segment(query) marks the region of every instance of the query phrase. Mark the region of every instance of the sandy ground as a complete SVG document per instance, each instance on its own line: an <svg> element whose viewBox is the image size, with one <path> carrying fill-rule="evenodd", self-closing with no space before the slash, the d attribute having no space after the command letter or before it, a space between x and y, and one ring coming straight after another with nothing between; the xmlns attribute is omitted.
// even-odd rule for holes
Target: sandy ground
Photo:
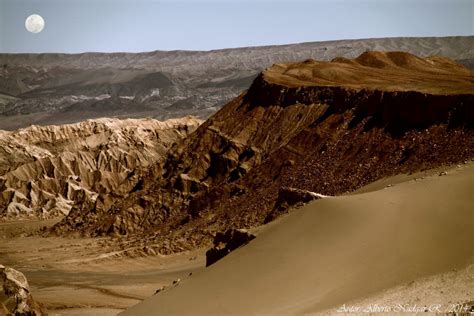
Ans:
<svg viewBox="0 0 474 316"><path fill-rule="evenodd" d="M202 250L164 257L158 256L131 258L117 251L116 243L110 239L62 238L56 237L44 238L27 235L45 225L51 225L55 221L23 221L19 222L0 223L0 263L10 266L22 272L27 276L34 298L46 306L50 315L115 315L127 308L154 294L159 287L172 284L173 280L186 278L189 274L203 268L205 262Z"/></svg>
<svg viewBox="0 0 474 316"><path fill-rule="evenodd" d="M369 192L319 200L307 205L261 230L257 238L210 267L194 274L174 287L168 289L127 310L123 315L311 315L333 310L350 303L365 304L370 301L409 304L416 302L421 306L435 302L439 304L460 303L471 297L472 271L470 266L474 263L474 249L471 244L474 239L474 166L470 163L448 171L446 175L426 176L403 182L392 181L391 186L378 190L373 187ZM459 278L458 286L451 286L457 277Z"/></svg>
<svg viewBox="0 0 474 316"><path fill-rule="evenodd" d="M443 313L466 313L474 304L474 264L472 264L460 270L454 269L448 272L435 275L419 279L394 287L375 295L366 298L345 303L333 309L320 313L313 313L316 315L352 315L357 314L362 315L382 313L385 315L396 315L402 313L410 313L427 315L426 313L436 314Z"/></svg>
<svg viewBox="0 0 474 316"><path fill-rule="evenodd" d="M447 170L447 175L438 176L445 168L382 179L348 195L317 201L265 226L254 229L259 238L209 268L204 268L204 249L171 256L130 257L118 249L119 240L104 238L42 238L30 234L45 226L53 225L55 221L23 221L0 223L0 262L23 272L28 278L34 297L48 308L50 315L115 315L132 306L125 315L152 315L157 314L202 315L243 314L250 315L301 314L309 315L338 313L347 308L395 308L400 304L410 307L427 307L441 305L443 312L474 299L474 265L472 245L474 226L473 209L474 163ZM157 295L153 295L162 285L169 285L179 277L180 282Z"/></svg>

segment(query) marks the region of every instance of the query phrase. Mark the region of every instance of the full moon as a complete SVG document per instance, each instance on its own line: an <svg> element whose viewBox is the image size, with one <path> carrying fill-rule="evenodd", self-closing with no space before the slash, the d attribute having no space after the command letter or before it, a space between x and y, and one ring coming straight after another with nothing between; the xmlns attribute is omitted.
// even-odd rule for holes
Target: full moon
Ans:
<svg viewBox="0 0 474 316"><path fill-rule="evenodd" d="M32 14L27 18L25 22L25 26L28 31L32 33L39 33L44 29L45 23L44 19L39 15L35 14Z"/></svg>

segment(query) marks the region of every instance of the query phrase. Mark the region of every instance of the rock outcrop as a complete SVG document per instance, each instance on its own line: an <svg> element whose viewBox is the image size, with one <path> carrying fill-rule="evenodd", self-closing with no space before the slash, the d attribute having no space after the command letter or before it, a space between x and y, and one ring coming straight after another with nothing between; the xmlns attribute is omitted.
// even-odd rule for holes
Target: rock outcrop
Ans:
<svg viewBox="0 0 474 316"><path fill-rule="evenodd" d="M291 207L296 207L317 199L326 198L327 196L309 191L294 188L286 187L280 187L278 194L278 197L273 208L271 212L269 212L265 218L264 223L270 222L276 218L280 215L284 213Z"/></svg>
<svg viewBox="0 0 474 316"><path fill-rule="evenodd" d="M14 132L0 132L0 217L6 219L11 218L28 217L49 218L67 215L75 206L92 205L98 209L107 210L114 201L140 188L142 175L160 168L160 163L165 159L167 150L176 142L186 136L198 126L200 121L192 117L162 122L150 119L132 120L103 119L68 125L39 127L34 126Z"/></svg>
<svg viewBox="0 0 474 316"><path fill-rule="evenodd" d="M0 264L0 315L4 315L2 313L4 310L9 315L41 316L46 314L45 309L37 302L32 297L27 279L22 273L18 271Z"/></svg>
<svg viewBox="0 0 474 316"><path fill-rule="evenodd" d="M143 181L152 185L132 193L105 212L92 208L84 212L72 212L53 229L58 233L81 232L89 235L153 233L157 243L180 245L167 250L177 251L211 243L213 234L231 227L250 227L263 223L275 206L281 186L328 195L335 195L354 190L382 177L432 168L447 164L455 164L474 157L474 76L472 71L445 58L421 58L405 53L368 52L355 59L337 59L331 62L306 61L301 63L275 65L259 75L248 91L232 101L204 123L193 133L171 149L160 174L151 174Z"/></svg>
<svg viewBox="0 0 474 316"><path fill-rule="evenodd" d="M206 267L211 265L224 257L236 249L248 243L256 237L256 236L243 229L229 229L223 233L221 232L217 233L214 239L213 243L213 247L206 252Z"/></svg>

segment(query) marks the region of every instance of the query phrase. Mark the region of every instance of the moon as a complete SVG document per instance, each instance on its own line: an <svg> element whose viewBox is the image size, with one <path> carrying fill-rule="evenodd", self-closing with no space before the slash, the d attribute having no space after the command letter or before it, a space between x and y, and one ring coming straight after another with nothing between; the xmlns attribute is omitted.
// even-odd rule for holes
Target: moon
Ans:
<svg viewBox="0 0 474 316"><path fill-rule="evenodd" d="M33 14L29 16L28 17L25 22L25 27L29 32L34 33L39 33L44 29L45 23L44 19L41 16L37 14Z"/></svg>

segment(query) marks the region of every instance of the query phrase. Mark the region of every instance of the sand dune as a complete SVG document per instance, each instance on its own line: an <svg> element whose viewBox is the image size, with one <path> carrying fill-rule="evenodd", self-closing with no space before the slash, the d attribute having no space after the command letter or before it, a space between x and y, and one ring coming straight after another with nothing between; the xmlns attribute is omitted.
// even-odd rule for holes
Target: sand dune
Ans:
<svg viewBox="0 0 474 316"><path fill-rule="evenodd" d="M184 280L177 286L152 297L126 311L122 315L284 315L313 313L336 307L353 300L370 296L382 290L420 278L466 266L473 262L474 252L472 245L474 238L474 197L471 192L474 185L474 165L470 164L449 172L447 176L434 176L423 179L417 179L372 192L319 200L308 205L264 229L256 239L205 270Z"/></svg>

